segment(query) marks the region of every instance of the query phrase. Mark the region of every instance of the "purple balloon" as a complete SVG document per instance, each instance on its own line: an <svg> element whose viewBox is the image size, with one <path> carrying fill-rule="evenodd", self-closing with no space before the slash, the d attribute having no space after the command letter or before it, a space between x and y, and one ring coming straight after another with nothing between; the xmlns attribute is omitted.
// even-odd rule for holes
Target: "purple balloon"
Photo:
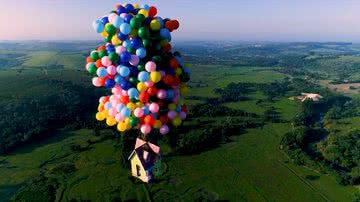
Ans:
<svg viewBox="0 0 360 202"><path fill-rule="evenodd" d="M168 114L168 118L172 120L173 119L176 117L177 113L174 111L169 111Z"/></svg>
<svg viewBox="0 0 360 202"><path fill-rule="evenodd" d="M167 125L163 125L162 127L161 125L160 132L163 136L164 135L168 133L169 131L169 127Z"/></svg>

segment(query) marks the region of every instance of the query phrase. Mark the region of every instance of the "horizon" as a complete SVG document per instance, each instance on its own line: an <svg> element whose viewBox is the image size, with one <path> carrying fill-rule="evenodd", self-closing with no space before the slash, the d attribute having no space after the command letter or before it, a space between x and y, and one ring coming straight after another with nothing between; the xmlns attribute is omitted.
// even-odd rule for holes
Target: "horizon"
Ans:
<svg viewBox="0 0 360 202"><path fill-rule="evenodd" d="M128 2L142 5L147 4L157 6L159 15L180 20L180 29L173 33L177 41L202 41L200 40L259 42L351 42L355 43L360 42L360 16L357 12L360 8L360 1L345 1L335 0L331 2L305 0L301 1L269 0L245 0L240 2L235 0L217 1L208 1L202 0L195 2L188 0L170 2L163 0L155 2L148 0L143 1L133 0ZM115 5L126 1L105 0L97 2L91 2L84 0L73 1L69 0L58 1L36 0L17 0L19 1L0 4L0 18L7 19L10 15L12 20L0 20L0 27L6 28L0 34L0 41L24 41L28 40L43 41L84 41L97 40L101 38L92 28L92 22L113 9ZM29 15L20 15L15 13L26 13Z"/></svg>

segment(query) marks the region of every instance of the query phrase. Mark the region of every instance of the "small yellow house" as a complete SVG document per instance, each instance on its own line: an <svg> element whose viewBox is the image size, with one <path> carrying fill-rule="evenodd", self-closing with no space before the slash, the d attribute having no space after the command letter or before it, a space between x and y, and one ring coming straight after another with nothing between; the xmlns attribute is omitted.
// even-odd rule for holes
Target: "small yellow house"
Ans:
<svg viewBox="0 0 360 202"><path fill-rule="evenodd" d="M149 142L144 141L138 138L136 141L135 147L133 151L130 155L128 159L131 163L131 168L132 176L133 176L147 183L151 181L152 177L152 170L159 157L160 148L157 146Z"/></svg>

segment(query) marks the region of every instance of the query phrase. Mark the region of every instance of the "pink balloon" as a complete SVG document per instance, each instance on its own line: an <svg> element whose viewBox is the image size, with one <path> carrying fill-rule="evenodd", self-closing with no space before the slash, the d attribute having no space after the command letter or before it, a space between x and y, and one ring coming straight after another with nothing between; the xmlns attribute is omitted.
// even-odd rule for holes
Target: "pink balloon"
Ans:
<svg viewBox="0 0 360 202"><path fill-rule="evenodd" d="M139 118L144 116L144 113L143 109L139 108L136 108L134 111L134 113L135 117Z"/></svg>
<svg viewBox="0 0 360 202"><path fill-rule="evenodd" d="M181 120L182 120L186 119L187 115L185 112L180 112L180 116L179 114Z"/></svg>
<svg viewBox="0 0 360 202"><path fill-rule="evenodd" d="M152 62L154 61L150 61L146 63L145 68L148 72L152 72L156 70L156 63Z"/></svg>
<svg viewBox="0 0 360 202"><path fill-rule="evenodd" d="M97 87L101 87L102 86L101 83L100 79L98 77L94 77L92 80L92 84Z"/></svg>
<svg viewBox="0 0 360 202"><path fill-rule="evenodd" d="M112 13L108 15L108 19L111 24L114 24L115 20L118 15L114 13Z"/></svg>
<svg viewBox="0 0 360 202"><path fill-rule="evenodd" d="M109 116L114 117L116 116L117 112L115 108L111 108L109 111Z"/></svg>
<svg viewBox="0 0 360 202"><path fill-rule="evenodd" d="M110 61L108 56L104 56L101 60L101 61L104 66L108 66L112 65L112 62Z"/></svg>
<svg viewBox="0 0 360 202"><path fill-rule="evenodd" d="M157 96L159 99L165 99L167 95L166 91L162 89L160 89L159 91L158 89Z"/></svg>
<svg viewBox="0 0 360 202"><path fill-rule="evenodd" d="M116 121L119 122L126 120L125 119L123 116L122 117L120 113L117 113L115 117Z"/></svg>
<svg viewBox="0 0 360 202"><path fill-rule="evenodd" d="M169 111L168 114L168 118L170 119L174 119L176 117L177 113L174 111Z"/></svg>
<svg viewBox="0 0 360 202"><path fill-rule="evenodd" d="M162 127L161 125L160 132L163 136L164 135L168 133L169 131L169 127L167 125L163 125Z"/></svg>
<svg viewBox="0 0 360 202"><path fill-rule="evenodd" d="M146 135L146 134L150 133L151 129L151 126L150 126L146 124L145 124L141 126L141 132Z"/></svg>
<svg viewBox="0 0 360 202"><path fill-rule="evenodd" d="M117 84L117 86L116 84L114 88L112 88L112 92L114 95L118 95L121 94L121 90L122 90L120 86Z"/></svg>
<svg viewBox="0 0 360 202"><path fill-rule="evenodd" d="M121 12L120 17L124 19L127 14L126 13L122 13Z"/></svg>
<svg viewBox="0 0 360 202"><path fill-rule="evenodd" d="M155 85L154 84L152 81L146 81L145 84L147 87L151 87Z"/></svg>
<svg viewBox="0 0 360 202"><path fill-rule="evenodd" d="M119 55L123 52L127 51L126 50L126 48L122 46L118 46L117 48L116 46L116 53Z"/></svg>
<svg viewBox="0 0 360 202"><path fill-rule="evenodd" d="M138 65L140 60L138 56L136 55L131 55L131 58L129 62L131 65L136 66Z"/></svg>
<svg viewBox="0 0 360 202"><path fill-rule="evenodd" d="M116 72L116 67L112 65L111 65L107 67L107 73L110 75L114 75L118 72Z"/></svg>
<svg viewBox="0 0 360 202"><path fill-rule="evenodd" d="M126 90L122 90L122 94L123 96L127 96L128 94Z"/></svg>
<svg viewBox="0 0 360 202"><path fill-rule="evenodd" d="M157 113L159 110L159 105L156 103L151 103L149 107L149 110L153 113Z"/></svg>

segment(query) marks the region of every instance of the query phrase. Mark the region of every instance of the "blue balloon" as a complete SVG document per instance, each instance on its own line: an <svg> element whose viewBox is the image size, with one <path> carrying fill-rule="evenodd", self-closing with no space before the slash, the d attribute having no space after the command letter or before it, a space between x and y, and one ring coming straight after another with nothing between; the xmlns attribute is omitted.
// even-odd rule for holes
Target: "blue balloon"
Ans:
<svg viewBox="0 0 360 202"><path fill-rule="evenodd" d="M124 22L125 22L129 24L131 20L133 17L132 15L129 14L125 15L124 20Z"/></svg>
<svg viewBox="0 0 360 202"><path fill-rule="evenodd" d="M121 24L120 28L121 34L122 32L125 36L126 35L130 34L131 30L131 28L130 24L126 23L122 23L124 24Z"/></svg>
<svg viewBox="0 0 360 202"><path fill-rule="evenodd" d="M106 77L107 76L107 72L106 68L102 67L101 67L97 69L97 75L100 77Z"/></svg>
<svg viewBox="0 0 360 202"><path fill-rule="evenodd" d="M171 40L171 35L169 30L165 28L164 28L160 30L160 35L161 37L169 40L170 38Z"/></svg>
<svg viewBox="0 0 360 202"><path fill-rule="evenodd" d="M144 10L149 11L150 7L149 5L145 4L143 7Z"/></svg>
<svg viewBox="0 0 360 202"><path fill-rule="evenodd" d="M136 51L136 55L141 59L145 58L147 53L146 49L144 48L138 48Z"/></svg>
<svg viewBox="0 0 360 202"><path fill-rule="evenodd" d="M180 105L176 105L176 110L175 111L179 113L181 112L181 106Z"/></svg>
<svg viewBox="0 0 360 202"><path fill-rule="evenodd" d="M130 69L128 67L124 66L118 66L117 68L117 72L123 77L127 77L130 73Z"/></svg>
<svg viewBox="0 0 360 202"><path fill-rule="evenodd" d="M174 96L174 91L172 90L167 90L167 99L172 99Z"/></svg>
<svg viewBox="0 0 360 202"><path fill-rule="evenodd" d="M115 81L118 85L119 84L123 81L124 81L124 78L120 75L116 75L115 77ZM118 71L118 73L119 73L119 72Z"/></svg>
<svg viewBox="0 0 360 202"><path fill-rule="evenodd" d="M131 45L131 44L130 40L127 40L123 41L122 47L123 45L125 48L129 48Z"/></svg>
<svg viewBox="0 0 360 202"><path fill-rule="evenodd" d="M108 88L113 88L115 85L116 84L114 80L112 79L107 79L105 82L105 87Z"/></svg>
<svg viewBox="0 0 360 202"><path fill-rule="evenodd" d="M123 13L126 13L126 8L122 6L120 6L117 11L118 16L119 15Z"/></svg>
<svg viewBox="0 0 360 202"><path fill-rule="evenodd" d="M148 107L145 106L143 107L142 108L144 112L144 115L149 115L150 113L150 111Z"/></svg>
<svg viewBox="0 0 360 202"><path fill-rule="evenodd" d="M145 19L145 24L150 25L150 24L153 19L149 17Z"/></svg>
<svg viewBox="0 0 360 202"><path fill-rule="evenodd" d="M132 4L126 4L125 8L127 12L133 12L134 8Z"/></svg>
<svg viewBox="0 0 360 202"><path fill-rule="evenodd" d="M122 109L121 110L120 114L124 117L129 117L131 114L131 110L126 107L125 107Z"/></svg>
<svg viewBox="0 0 360 202"><path fill-rule="evenodd" d="M111 109L112 106L110 102L106 102L108 103L105 103L104 108L107 110Z"/></svg>
<svg viewBox="0 0 360 202"><path fill-rule="evenodd" d="M120 84L121 88L124 90L128 90L131 86L130 82L126 81L122 81Z"/></svg>
<svg viewBox="0 0 360 202"><path fill-rule="evenodd" d="M130 77L135 77L136 78L139 72L140 71L136 68L130 68Z"/></svg>
<svg viewBox="0 0 360 202"><path fill-rule="evenodd" d="M120 31L117 36L118 36L119 39L123 41L127 39L128 37L128 35L122 34Z"/></svg>
<svg viewBox="0 0 360 202"><path fill-rule="evenodd" d="M142 41L136 38L133 38L131 41L131 48L136 49L141 47L142 45Z"/></svg>
<svg viewBox="0 0 360 202"><path fill-rule="evenodd" d="M149 73L145 71L141 71L138 75L138 80L142 82L145 82L149 80Z"/></svg>
<svg viewBox="0 0 360 202"><path fill-rule="evenodd" d="M93 26L94 30L98 33L102 33L103 32L105 27L100 20L95 20L97 21L93 22Z"/></svg>
<svg viewBox="0 0 360 202"><path fill-rule="evenodd" d="M128 63L131 59L131 54L126 51L122 52L120 55L120 59L122 63Z"/></svg>
<svg viewBox="0 0 360 202"><path fill-rule="evenodd" d="M128 90L128 94L130 98L138 98L139 96L139 91L135 88L131 88Z"/></svg>
<svg viewBox="0 0 360 202"><path fill-rule="evenodd" d="M121 24L125 23L124 22L124 21L121 17L117 16L116 15L114 22L114 24L113 24L116 28L120 28Z"/></svg>
<svg viewBox="0 0 360 202"><path fill-rule="evenodd" d="M109 22L108 17L103 17L101 20L102 24L105 25Z"/></svg>
<svg viewBox="0 0 360 202"><path fill-rule="evenodd" d="M117 112L121 112L121 110L126 106L123 104L118 104L116 107Z"/></svg>

